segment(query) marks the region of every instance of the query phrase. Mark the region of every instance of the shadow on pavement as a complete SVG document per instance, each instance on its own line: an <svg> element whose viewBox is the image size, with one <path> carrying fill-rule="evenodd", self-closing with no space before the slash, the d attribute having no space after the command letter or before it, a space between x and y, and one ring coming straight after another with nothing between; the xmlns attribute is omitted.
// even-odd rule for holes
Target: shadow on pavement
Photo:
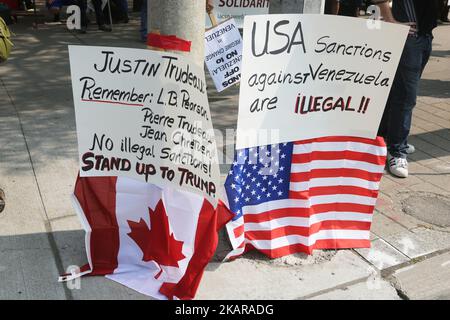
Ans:
<svg viewBox="0 0 450 320"><path fill-rule="evenodd" d="M450 98L450 81L445 81L433 79L421 79L419 89L419 96L426 96L430 97L446 99L446 98Z"/></svg>
<svg viewBox="0 0 450 320"><path fill-rule="evenodd" d="M440 57L445 58L450 57L450 50L433 50L431 54L431 56L438 57Z"/></svg>
<svg viewBox="0 0 450 320"><path fill-rule="evenodd" d="M408 141L416 147L416 152L412 154L407 157L413 161L421 161L423 160L444 158L450 155L450 129L444 128L438 130L416 134L410 135ZM439 172L439 174L448 174L445 172ZM450 169L450 162L448 166ZM450 171L447 173L450 174Z"/></svg>

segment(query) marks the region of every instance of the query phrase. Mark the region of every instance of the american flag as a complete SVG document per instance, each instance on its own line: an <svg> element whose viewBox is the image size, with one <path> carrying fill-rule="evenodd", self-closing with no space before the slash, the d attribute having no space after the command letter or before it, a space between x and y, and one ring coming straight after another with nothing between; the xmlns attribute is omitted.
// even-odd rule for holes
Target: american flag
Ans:
<svg viewBox="0 0 450 320"><path fill-rule="evenodd" d="M234 250L227 257L232 258L252 249L256 249L272 258L299 252L311 254L314 249L329 249L370 247L370 230L373 212L386 159L386 148L383 138L369 139L349 137L327 137L323 138L237 150L236 156L225 183L225 187L229 209L234 215L232 220L226 226Z"/></svg>

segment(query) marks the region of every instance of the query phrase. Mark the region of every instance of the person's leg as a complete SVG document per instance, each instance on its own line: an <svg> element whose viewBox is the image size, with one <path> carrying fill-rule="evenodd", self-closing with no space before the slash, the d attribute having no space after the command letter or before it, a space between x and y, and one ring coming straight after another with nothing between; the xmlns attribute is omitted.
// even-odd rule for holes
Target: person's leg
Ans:
<svg viewBox="0 0 450 320"><path fill-rule="evenodd" d="M340 5L339 0L326 0L325 5L325 14L337 15L339 12L339 7Z"/></svg>
<svg viewBox="0 0 450 320"><path fill-rule="evenodd" d="M442 6L443 4L441 11L441 18L440 16L441 21L445 22L449 22L448 16L449 12L448 0L442 0Z"/></svg>
<svg viewBox="0 0 450 320"><path fill-rule="evenodd" d="M92 4L93 4L96 17L97 23L99 30L106 31L111 31L111 27L105 25L105 19L102 8L102 0L92 0Z"/></svg>
<svg viewBox="0 0 450 320"><path fill-rule="evenodd" d="M388 98L382 117L378 131L377 136L383 137L386 141L387 143L387 132L388 128L390 111L391 107L392 104L390 100L393 94L392 92L393 88L392 86L391 91L391 92Z"/></svg>
<svg viewBox="0 0 450 320"><path fill-rule="evenodd" d="M102 8L102 1L100 0L92 0L92 2L94 9L96 17L96 21L98 26L105 24Z"/></svg>
<svg viewBox="0 0 450 320"><path fill-rule="evenodd" d="M145 42L147 38L147 0L143 0L142 2L140 16L141 21L140 22L140 32L141 40Z"/></svg>
<svg viewBox="0 0 450 320"><path fill-rule="evenodd" d="M421 47L422 52L421 59L421 68L419 81L425 68L428 62L431 55L432 49L432 40L433 38L430 34L429 36L425 36L423 39L423 43ZM406 142L407 147L406 152L407 154L411 154L415 152L415 149L413 145L408 144L408 142Z"/></svg>
<svg viewBox="0 0 450 320"><path fill-rule="evenodd" d="M109 0L113 2L116 7L120 10L120 15L119 19L123 21L124 23L128 23L129 20L128 15L128 1L126 0Z"/></svg>
<svg viewBox="0 0 450 320"><path fill-rule="evenodd" d="M75 2L80 8L80 12L81 18L80 16L81 22L81 31L84 33L86 31L87 27L87 12L86 14L87 8L87 0L76 0Z"/></svg>
<svg viewBox="0 0 450 320"><path fill-rule="evenodd" d="M410 131L412 116L412 111L416 103L418 85L423 68L423 49L425 37L413 37L409 36L407 40L404 49L397 71L393 84L389 98L389 116L387 128L387 135L388 151L393 157L406 159L407 155L407 139Z"/></svg>
<svg viewBox="0 0 450 320"><path fill-rule="evenodd" d="M59 22L60 20L60 12L63 5L64 4L60 1L62 0L47 0L46 2L46 6L50 12L51 13L53 14L53 22Z"/></svg>
<svg viewBox="0 0 450 320"><path fill-rule="evenodd" d="M4 210L5 206L5 195L3 190L1 188L0 191L0 213Z"/></svg>
<svg viewBox="0 0 450 320"><path fill-rule="evenodd" d="M124 23L128 23L129 22L128 11L129 10L128 5L128 1L126 0L120 0L122 13L123 17L123 21Z"/></svg>

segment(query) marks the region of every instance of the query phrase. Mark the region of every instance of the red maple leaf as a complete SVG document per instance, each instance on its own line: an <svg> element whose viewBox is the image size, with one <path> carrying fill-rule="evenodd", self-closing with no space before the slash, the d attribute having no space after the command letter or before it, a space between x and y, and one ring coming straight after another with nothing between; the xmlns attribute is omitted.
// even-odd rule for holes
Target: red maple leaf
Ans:
<svg viewBox="0 0 450 320"><path fill-rule="evenodd" d="M178 262L179 261L185 258L185 257L182 253L183 242L175 239L174 235L170 231L168 217L161 199L157 205L154 211L149 208L149 212L151 228L150 230L145 221L141 218L139 222L127 221L131 230L128 236L133 239L143 252L143 256L142 260L147 262L152 260L156 262L161 269L161 265L168 266L179 267ZM162 274L162 269L155 277L157 278Z"/></svg>

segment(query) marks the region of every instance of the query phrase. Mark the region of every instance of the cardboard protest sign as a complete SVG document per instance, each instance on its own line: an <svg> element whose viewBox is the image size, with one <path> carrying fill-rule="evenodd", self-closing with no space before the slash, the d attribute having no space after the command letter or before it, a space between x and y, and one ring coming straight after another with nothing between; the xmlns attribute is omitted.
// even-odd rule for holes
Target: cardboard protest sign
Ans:
<svg viewBox="0 0 450 320"><path fill-rule="evenodd" d="M408 27L382 22L379 28L371 28L368 20L326 15L302 15L267 15L246 17L244 27L242 72L240 90L237 142L238 149L260 145L339 135L369 138L375 138L378 128L408 32ZM261 135L266 137L262 142Z"/></svg>
<svg viewBox="0 0 450 320"><path fill-rule="evenodd" d="M206 86L203 70L185 57L172 53L133 49L101 47L69 46L70 61L76 118L81 176L123 176L133 178L160 186L169 186L183 189L203 195L215 205L219 173L215 141L206 91Z"/></svg>
<svg viewBox="0 0 450 320"><path fill-rule="evenodd" d="M230 18L234 19L237 27L242 29L244 22L244 16L251 15L268 14L269 10L270 0L213 0L212 3L214 7L214 13L219 21L225 20ZM206 24L209 28L211 26L207 18Z"/></svg>
<svg viewBox="0 0 450 320"><path fill-rule="evenodd" d="M240 67L241 69L242 51L242 39L233 19L231 19L205 32L205 62L207 66L218 92L222 91L228 87L239 82L241 76Z"/></svg>

